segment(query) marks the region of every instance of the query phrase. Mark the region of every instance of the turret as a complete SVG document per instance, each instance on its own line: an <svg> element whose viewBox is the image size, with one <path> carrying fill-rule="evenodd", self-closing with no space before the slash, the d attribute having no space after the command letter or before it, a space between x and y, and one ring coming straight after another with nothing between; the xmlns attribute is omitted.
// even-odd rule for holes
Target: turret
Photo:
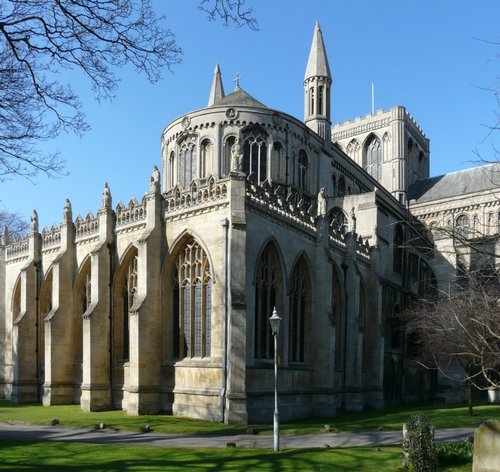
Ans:
<svg viewBox="0 0 500 472"><path fill-rule="evenodd" d="M209 107L215 105L225 96L222 82L221 73L220 69L218 64L215 65L214 75L210 93L208 104Z"/></svg>
<svg viewBox="0 0 500 472"><path fill-rule="evenodd" d="M324 44L322 34L319 23L317 21L315 29L304 80L304 94L305 98L304 107L304 120L307 126L322 137L325 141L325 145L328 146L331 140L330 99L330 91L332 79Z"/></svg>

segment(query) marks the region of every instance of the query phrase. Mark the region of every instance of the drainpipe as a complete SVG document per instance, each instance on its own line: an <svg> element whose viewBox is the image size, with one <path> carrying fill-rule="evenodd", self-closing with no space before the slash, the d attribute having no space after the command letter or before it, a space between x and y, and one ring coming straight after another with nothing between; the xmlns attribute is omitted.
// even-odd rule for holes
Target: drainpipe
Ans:
<svg viewBox="0 0 500 472"><path fill-rule="evenodd" d="M224 284L222 292L223 306L224 314L223 312L222 327L223 344L222 363L222 382L220 400L221 422L225 423L225 409L227 386L227 357L228 335L228 236L229 222L227 218L223 218L220 223L224 230L223 266L223 274Z"/></svg>
<svg viewBox="0 0 500 472"><path fill-rule="evenodd" d="M36 295L35 299L36 303L36 316L35 323L36 337L35 335L36 343L35 347L36 367L36 391L37 401L41 402L41 385L40 346L40 317L40 277L41 261L34 262L36 273Z"/></svg>
<svg viewBox="0 0 500 472"><path fill-rule="evenodd" d="M113 251L116 245L112 242L107 244L109 259L109 279L108 283L109 297L109 312L108 316L109 322L109 337L108 344L109 366L108 374L110 387L110 405L111 409L114 409L114 386L113 365L114 359L113 355L114 335L113 302L113 286L112 282L113 278Z"/></svg>

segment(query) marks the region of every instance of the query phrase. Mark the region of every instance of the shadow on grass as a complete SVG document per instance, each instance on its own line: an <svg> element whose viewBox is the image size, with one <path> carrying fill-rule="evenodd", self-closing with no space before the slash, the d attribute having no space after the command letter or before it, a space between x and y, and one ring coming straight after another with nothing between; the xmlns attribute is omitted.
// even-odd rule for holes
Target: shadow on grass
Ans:
<svg viewBox="0 0 500 472"><path fill-rule="evenodd" d="M138 447L93 445L70 443L48 443L36 441L8 440L0 439L0 445L2 449L2 460L0 464L0 470L66 471L75 472L91 470L95 472L102 471L176 471L180 470L193 471L262 471L285 472L301 470L306 471L361 471L380 472L401 470L400 448L307 449L299 450L287 450L277 453L270 451L247 449L181 449Z"/></svg>

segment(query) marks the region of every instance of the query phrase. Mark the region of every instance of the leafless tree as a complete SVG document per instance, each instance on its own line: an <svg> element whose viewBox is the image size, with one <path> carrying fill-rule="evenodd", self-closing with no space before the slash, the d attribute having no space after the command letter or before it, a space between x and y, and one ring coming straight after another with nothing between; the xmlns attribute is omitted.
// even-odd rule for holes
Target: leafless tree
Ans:
<svg viewBox="0 0 500 472"><path fill-rule="evenodd" d="M79 99L70 86L60 83L58 74L65 70L75 70L87 78L97 99L113 99L119 79L115 74L116 67L131 65L153 82L157 81L165 68L169 69L180 62L182 53L173 33L166 27L164 17L156 14L149 0L0 0L0 180L11 174L29 176L41 172L51 175L63 173L63 161L58 154L43 154L38 147L40 141L53 139L62 129L80 134L88 129ZM201 0L199 6L212 19L220 18L225 24L232 22L256 29L256 22L252 15L253 10L244 6L246 0Z"/></svg>
<svg viewBox="0 0 500 472"><path fill-rule="evenodd" d="M19 215L18 214L0 210L0 232L3 232L5 228L7 228L8 234L12 236L23 236L27 233L29 226L28 222Z"/></svg>
<svg viewBox="0 0 500 472"><path fill-rule="evenodd" d="M472 387L483 389L500 387L500 301L498 287L498 276L494 274L473 274L465 274L455 287L447 293L442 293L434 300L422 300L411 308L405 311L402 315L412 347L413 360L425 368L439 370L442 375L449 376L454 367L460 366L463 375L461 380L467 384L469 414L472 414Z"/></svg>

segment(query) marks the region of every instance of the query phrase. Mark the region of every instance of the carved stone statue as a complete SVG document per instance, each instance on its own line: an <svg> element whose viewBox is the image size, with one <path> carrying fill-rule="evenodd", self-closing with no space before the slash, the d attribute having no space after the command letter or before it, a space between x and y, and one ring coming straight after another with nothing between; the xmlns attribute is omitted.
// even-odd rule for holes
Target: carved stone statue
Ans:
<svg viewBox="0 0 500 472"><path fill-rule="evenodd" d="M237 172L241 172L242 170L242 164L243 156L241 152L241 146L239 140L234 143L231 149L231 170Z"/></svg>
<svg viewBox="0 0 500 472"><path fill-rule="evenodd" d="M63 212L63 219L65 222L73 220L72 219L72 208L71 203L69 199L66 199L66 201Z"/></svg>
<svg viewBox="0 0 500 472"><path fill-rule="evenodd" d="M351 211L352 227L352 232L355 233L356 233L356 221L355 208L353 207Z"/></svg>
<svg viewBox="0 0 500 472"><path fill-rule="evenodd" d="M30 233L38 233L39 229L38 220L38 215L36 210L33 210L32 217L31 215Z"/></svg>
<svg viewBox="0 0 500 472"><path fill-rule="evenodd" d="M159 192L160 190L160 173L156 165L155 164L150 178L150 192Z"/></svg>
<svg viewBox="0 0 500 472"><path fill-rule="evenodd" d="M326 215L327 205L327 201L324 187L322 187L319 192L317 198L317 216L321 217L325 217Z"/></svg>
<svg viewBox="0 0 500 472"><path fill-rule="evenodd" d="M112 199L110 190L106 181L103 191L102 196L101 209L111 209L112 203Z"/></svg>

